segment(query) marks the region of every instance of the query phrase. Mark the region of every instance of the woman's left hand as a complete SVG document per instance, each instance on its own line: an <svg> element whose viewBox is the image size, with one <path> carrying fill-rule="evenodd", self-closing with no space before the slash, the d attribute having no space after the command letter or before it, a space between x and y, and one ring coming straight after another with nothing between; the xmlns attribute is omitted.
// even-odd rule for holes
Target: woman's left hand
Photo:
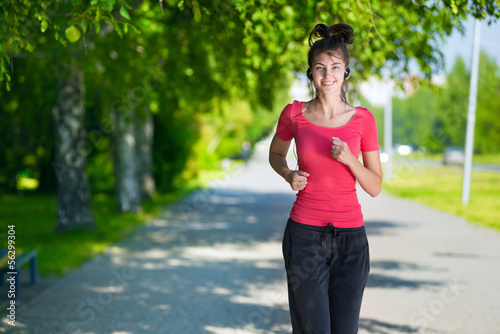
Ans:
<svg viewBox="0 0 500 334"><path fill-rule="evenodd" d="M351 153L348 145L346 142L342 141L337 137L332 137L333 141L331 152L333 157L338 161L346 165L350 165L355 158L353 154Z"/></svg>

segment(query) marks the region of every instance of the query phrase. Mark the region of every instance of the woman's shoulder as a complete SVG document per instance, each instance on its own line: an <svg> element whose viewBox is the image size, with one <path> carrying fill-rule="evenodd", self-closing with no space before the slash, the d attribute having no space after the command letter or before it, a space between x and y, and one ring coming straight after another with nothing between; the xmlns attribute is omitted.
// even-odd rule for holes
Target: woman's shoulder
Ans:
<svg viewBox="0 0 500 334"><path fill-rule="evenodd" d="M293 107L298 108L300 107L301 109L302 107L306 102L306 101L293 100L293 102L291 104Z"/></svg>
<svg viewBox="0 0 500 334"><path fill-rule="evenodd" d="M364 116L368 114L372 114L371 113L367 108L361 106L357 106L356 109L357 113L359 113L359 114Z"/></svg>
<svg viewBox="0 0 500 334"><path fill-rule="evenodd" d="M293 100L293 102L286 105L282 112L284 112L288 114L292 117L303 112L303 106L305 102L303 101Z"/></svg>
<svg viewBox="0 0 500 334"><path fill-rule="evenodd" d="M356 108L356 112L357 116L364 120L365 119L374 119L374 115L368 110L370 109L363 107L359 106L357 107Z"/></svg>

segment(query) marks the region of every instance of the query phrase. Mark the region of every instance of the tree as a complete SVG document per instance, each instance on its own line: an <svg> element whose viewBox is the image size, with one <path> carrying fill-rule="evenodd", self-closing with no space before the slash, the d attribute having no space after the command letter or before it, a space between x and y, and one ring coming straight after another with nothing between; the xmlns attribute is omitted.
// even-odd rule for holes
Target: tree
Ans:
<svg viewBox="0 0 500 334"><path fill-rule="evenodd" d="M410 144L428 148L432 147L434 141L429 141L437 138L433 132L433 122L436 116L438 101L436 97L435 89L427 86L422 86L415 91L410 97L402 99L398 98L393 98L393 137L394 143L401 144Z"/></svg>
<svg viewBox="0 0 500 334"><path fill-rule="evenodd" d="M95 224L90 203L90 193L86 171L87 158L85 153L80 151L84 138L84 118L85 104L83 78L83 72L75 66L65 66L64 70L68 71L67 75L60 75L59 80L57 102L53 110L56 132L56 159L52 165L55 171L59 182L57 209L56 231L63 231L77 227L95 228Z"/></svg>
<svg viewBox="0 0 500 334"><path fill-rule="evenodd" d="M500 101L498 97L500 94L500 72L499 67L494 58L490 57L486 53L481 53L480 58L478 93L476 120L476 126L474 148L477 153L500 153L500 120L497 116L497 111L500 110Z"/></svg>
<svg viewBox="0 0 500 334"><path fill-rule="evenodd" d="M89 6L88 1L47 1L41 0L34 3L27 1L7 1L2 3L0 17L3 22L0 32L0 77L6 79L7 89L9 89L10 77L6 70L5 64L9 61L8 52L42 53L50 49L57 58L50 60L59 62L59 81L57 102L53 111L56 128L55 154L56 160L52 165L57 175L58 185L58 198L56 231L63 231L77 227L95 229L95 224L91 208L88 181L85 169L87 164L86 154L83 149L85 132L83 125L85 108L82 64L78 64L78 57L82 50L73 44L82 38L83 44L86 44L86 35L92 30L99 33L101 20L112 26L121 34L121 29L112 11L117 0L100 1L92 0ZM124 18L128 16L126 8L131 6L127 1L122 1L119 12ZM51 36L47 31L50 27Z"/></svg>
<svg viewBox="0 0 500 334"><path fill-rule="evenodd" d="M468 103L469 93L470 75L467 70L464 61L458 57L451 71L446 77L446 85L437 99L439 102L434 114L434 121L433 128L434 142L438 145L432 148L441 152L447 146L463 146L465 142Z"/></svg>

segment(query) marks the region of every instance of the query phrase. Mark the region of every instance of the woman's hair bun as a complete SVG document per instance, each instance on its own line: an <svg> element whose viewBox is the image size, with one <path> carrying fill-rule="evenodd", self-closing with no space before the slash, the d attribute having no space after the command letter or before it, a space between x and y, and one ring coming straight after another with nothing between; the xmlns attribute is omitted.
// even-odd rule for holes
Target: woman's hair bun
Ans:
<svg viewBox="0 0 500 334"><path fill-rule="evenodd" d="M312 46L314 37L317 37L325 39L330 39L328 38L334 39L344 44L352 44L353 42L354 31L352 27L348 24L342 23L335 24L329 27L322 23L316 25L314 29L311 32L309 38L309 45Z"/></svg>

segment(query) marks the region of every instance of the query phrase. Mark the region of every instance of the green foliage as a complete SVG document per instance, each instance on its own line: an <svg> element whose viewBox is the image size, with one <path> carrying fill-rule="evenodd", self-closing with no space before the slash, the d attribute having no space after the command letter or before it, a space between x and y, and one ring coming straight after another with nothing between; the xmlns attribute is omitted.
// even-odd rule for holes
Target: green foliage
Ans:
<svg viewBox="0 0 500 334"><path fill-rule="evenodd" d="M119 23L127 27L129 23L122 23L115 19L113 10L116 0L91 1L89 6L88 1L81 0L63 1L41 0L37 2L9 0L0 3L0 20L2 24L0 28L0 82L5 80L7 90L10 89L11 74L9 74L8 68L12 63L12 53L35 53L40 52L45 48L54 48L56 43L67 48L67 42L76 43L83 36L89 35L94 27L99 31L102 21L114 25L118 32L120 30ZM130 8L131 0L121 0L122 6L119 12L127 19L128 14L125 8ZM58 55L60 61L62 55Z"/></svg>
<svg viewBox="0 0 500 334"><path fill-rule="evenodd" d="M458 58L452 70L447 76L446 81L446 85L437 96L436 100L438 104L433 110L433 130L431 134L434 137L429 139L431 145L430 149L434 151L441 151L447 146L455 145L464 147L465 139L469 91L470 77L465 68L465 64L461 58Z"/></svg>
<svg viewBox="0 0 500 334"><path fill-rule="evenodd" d="M401 144L413 144L433 150L437 143L441 144L443 136L436 136L441 129L436 130L434 127L436 118L436 114L439 115L446 113L446 109L442 109L438 106L439 102L436 98L436 93L431 87L423 86L416 91L412 96L404 100L396 98L393 101L393 142Z"/></svg>
<svg viewBox="0 0 500 334"><path fill-rule="evenodd" d="M458 58L452 70L446 77L446 83L442 86L435 86L423 85L407 98L393 98L393 143L410 144L425 148L431 152L442 152L446 146L459 146L464 147L465 141L469 95L470 75L462 59ZM500 109L500 102L498 98L500 91L500 72L495 60L481 52L480 62L478 92L476 111L475 136L474 149L476 153L483 154L500 152L500 122L494 111ZM383 110L379 110L379 119L383 121Z"/></svg>
<svg viewBox="0 0 500 334"><path fill-rule="evenodd" d="M12 77L11 88L7 98L3 98L0 103L0 132L2 136L0 143L0 194L16 192L16 175L20 172L26 172L28 176L39 180L39 189L46 192L54 190L55 175L52 171L53 151L54 142L53 137L53 124L51 120L51 112L56 98L56 79L50 74L51 67L46 65L45 70L41 70L42 61L30 59L18 59L16 63L22 71L16 71Z"/></svg>
<svg viewBox="0 0 500 334"><path fill-rule="evenodd" d="M182 187L188 179L195 177L199 170L193 159L189 158L193 156L193 147L196 143L198 138L198 133L196 125L193 121L193 115L188 111L177 109L174 105L170 105L171 111L162 113L160 112L154 115L155 128L153 149L154 171L155 178L157 182L157 186L160 191L165 191L169 189Z"/></svg>
<svg viewBox="0 0 500 334"><path fill-rule="evenodd" d="M484 154L500 152L500 121L498 117L498 110L500 110L500 99L498 98L500 94L500 70L494 59L489 57L483 53L480 58L480 78L478 82L478 90L475 135L475 143L474 147L477 152Z"/></svg>
<svg viewBox="0 0 500 334"><path fill-rule="evenodd" d="M71 43L73 43L77 41L81 36L81 34L78 28L77 28L73 25L69 26L71 27L66 28L65 33L66 36Z"/></svg>

